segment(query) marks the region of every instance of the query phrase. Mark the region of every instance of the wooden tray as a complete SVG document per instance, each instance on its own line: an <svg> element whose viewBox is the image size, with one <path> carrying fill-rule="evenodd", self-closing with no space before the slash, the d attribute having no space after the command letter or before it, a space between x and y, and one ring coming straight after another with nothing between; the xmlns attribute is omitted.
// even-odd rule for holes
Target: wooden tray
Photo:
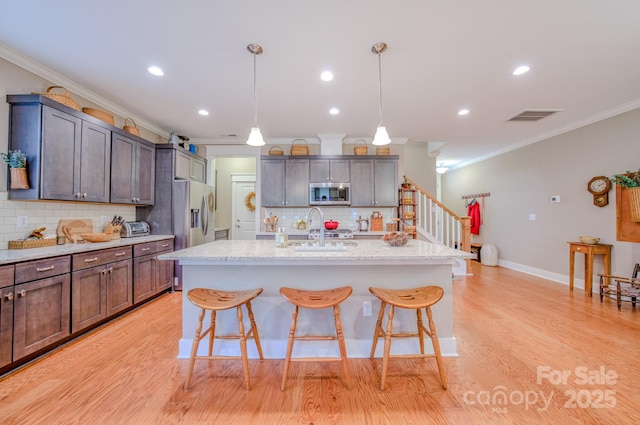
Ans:
<svg viewBox="0 0 640 425"><path fill-rule="evenodd" d="M9 249L23 249L43 247L56 245L56 239L28 239L26 240L17 240L9 241L8 246Z"/></svg>

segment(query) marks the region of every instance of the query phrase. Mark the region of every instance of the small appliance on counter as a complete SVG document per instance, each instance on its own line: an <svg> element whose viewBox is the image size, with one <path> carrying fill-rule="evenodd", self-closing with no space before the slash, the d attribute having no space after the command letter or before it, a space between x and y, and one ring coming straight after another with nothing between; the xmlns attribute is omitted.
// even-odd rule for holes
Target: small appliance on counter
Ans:
<svg viewBox="0 0 640 425"><path fill-rule="evenodd" d="M134 237L146 236L150 234L150 228L148 223L144 221L137 221L129 222L125 221L122 223L121 234L120 232L121 237L125 238Z"/></svg>

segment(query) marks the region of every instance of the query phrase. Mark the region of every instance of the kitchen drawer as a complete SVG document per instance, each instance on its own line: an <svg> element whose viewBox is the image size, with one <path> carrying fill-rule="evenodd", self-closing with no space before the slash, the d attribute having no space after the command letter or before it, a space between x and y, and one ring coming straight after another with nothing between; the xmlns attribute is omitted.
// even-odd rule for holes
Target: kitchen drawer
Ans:
<svg viewBox="0 0 640 425"><path fill-rule="evenodd" d="M170 240L164 240L155 242L155 252L158 253L168 251L173 251L174 249L174 240L172 239Z"/></svg>
<svg viewBox="0 0 640 425"><path fill-rule="evenodd" d="M73 254L73 271L75 271L102 265L116 261L128 259L132 258L132 251L130 246L124 246L126 247L113 248L77 254Z"/></svg>
<svg viewBox="0 0 640 425"><path fill-rule="evenodd" d="M9 265L7 266L0 266L0 288L14 285L14 265Z"/></svg>
<svg viewBox="0 0 640 425"><path fill-rule="evenodd" d="M156 253L156 243L158 242L146 242L148 243L143 243L134 245L133 250L134 257L137 257Z"/></svg>
<svg viewBox="0 0 640 425"><path fill-rule="evenodd" d="M56 257L40 260L36 260L17 264L15 267L15 284L33 281L70 272L71 266L71 257L67 255L67 256Z"/></svg>

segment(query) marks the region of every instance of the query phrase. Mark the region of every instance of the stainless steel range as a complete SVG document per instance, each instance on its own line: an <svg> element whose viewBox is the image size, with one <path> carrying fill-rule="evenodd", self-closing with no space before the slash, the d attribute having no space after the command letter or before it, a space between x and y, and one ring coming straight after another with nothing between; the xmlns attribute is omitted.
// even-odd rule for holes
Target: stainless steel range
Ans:
<svg viewBox="0 0 640 425"><path fill-rule="evenodd" d="M353 239L353 232L348 229L337 229L333 230L324 230L325 238L348 239ZM316 240L320 238L320 229L310 229L308 239Z"/></svg>

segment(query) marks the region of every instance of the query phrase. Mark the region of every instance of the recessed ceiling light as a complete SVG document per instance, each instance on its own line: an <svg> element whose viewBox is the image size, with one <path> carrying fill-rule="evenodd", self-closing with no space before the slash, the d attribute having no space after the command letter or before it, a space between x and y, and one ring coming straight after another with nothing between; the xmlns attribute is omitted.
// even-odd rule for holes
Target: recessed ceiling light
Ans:
<svg viewBox="0 0 640 425"><path fill-rule="evenodd" d="M334 77L332 72L330 71L325 71L323 72L322 73L320 77L322 81L332 81Z"/></svg>
<svg viewBox="0 0 640 425"><path fill-rule="evenodd" d="M513 75L516 76L521 75L527 73L530 69L531 68L527 65L523 65L518 67L513 71Z"/></svg>
<svg viewBox="0 0 640 425"><path fill-rule="evenodd" d="M163 70L156 66L152 66L148 68L148 72L149 72L154 75L159 76L163 76L164 74Z"/></svg>
<svg viewBox="0 0 640 425"><path fill-rule="evenodd" d="M332 115L336 115L340 113L339 109L335 108L331 108L329 111L330 114Z"/></svg>
<svg viewBox="0 0 640 425"><path fill-rule="evenodd" d="M209 114L209 112L207 110L201 109L197 112L201 115L206 116L210 115Z"/></svg>
<svg viewBox="0 0 640 425"><path fill-rule="evenodd" d="M458 111L458 115L461 116L463 116L469 114L469 109L462 109Z"/></svg>

